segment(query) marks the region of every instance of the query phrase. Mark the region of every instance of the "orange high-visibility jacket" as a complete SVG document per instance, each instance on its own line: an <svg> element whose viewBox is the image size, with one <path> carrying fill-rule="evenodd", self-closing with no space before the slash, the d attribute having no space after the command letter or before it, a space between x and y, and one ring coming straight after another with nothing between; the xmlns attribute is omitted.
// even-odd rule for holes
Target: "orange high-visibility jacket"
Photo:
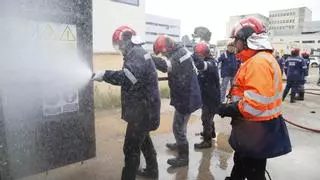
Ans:
<svg viewBox="0 0 320 180"><path fill-rule="evenodd" d="M234 85L231 91L232 98L232 102L239 101L238 108L244 119L252 121L266 121L271 120L278 117L281 113L282 95L282 82L281 71L276 59L272 56L271 52L265 51L257 51L249 49L240 53L240 57L243 62L236 75L234 81Z"/></svg>

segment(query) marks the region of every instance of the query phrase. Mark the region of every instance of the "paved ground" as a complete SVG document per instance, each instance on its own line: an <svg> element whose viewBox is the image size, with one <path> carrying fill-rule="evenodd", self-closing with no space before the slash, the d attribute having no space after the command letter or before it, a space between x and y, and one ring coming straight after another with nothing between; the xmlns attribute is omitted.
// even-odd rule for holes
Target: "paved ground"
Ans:
<svg viewBox="0 0 320 180"><path fill-rule="evenodd" d="M164 180L174 179L179 180L222 180L229 174L232 167L232 151L227 142L230 131L229 119L217 117L215 119L218 135L213 148L201 151L194 151L193 144L199 141L201 137L194 135L201 130L201 123L199 119L200 112L196 112L192 117L188 127L188 135L190 143L190 162L189 166L184 168L172 169L166 164L166 160L174 155L165 148L165 143L173 141L173 136L171 132L172 114L173 109L168 104L169 100L162 100L161 126L157 131L152 133L152 138L158 152L158 158L160 175L159 179ZM114 110L112 111L104 111L96 113L96 123L97 157L93 159L86 161L81 165L80 163L49 171L48 174L41 174L23 179L25 180L119 180L123 161L122 146L124 138L124 133L125 123L120 118L120 110ZM320 135L288 125L293 148L292 153L282 157L269 160L267 168L270 173L273 180L319 180L319 175L320 157L318 153L320 152L320 145L319 141ZM289 98L284 102L283 112L285 117L294 122L314 128L320 128L320 97L315 95L306 95L305 101L294 104L288 104ZM320 88L314 85L317 77L317 70L313 69L309 78L307 88ZM144 166L143 158L140 165ZM315 110L315 113L310 112Z"/></svg>

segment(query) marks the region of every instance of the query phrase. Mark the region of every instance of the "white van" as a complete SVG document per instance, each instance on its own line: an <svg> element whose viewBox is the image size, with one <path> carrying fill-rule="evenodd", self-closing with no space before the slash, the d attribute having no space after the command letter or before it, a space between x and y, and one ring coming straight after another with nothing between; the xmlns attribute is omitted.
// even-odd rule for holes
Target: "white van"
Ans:
<svg viewBox="0 0 320 180"><path fill-rule="evenodd" d="M310 60L310 66L314 68L314 67L318 67L320 64L320 62L319 57L311 57L309 58Z"/></svg>

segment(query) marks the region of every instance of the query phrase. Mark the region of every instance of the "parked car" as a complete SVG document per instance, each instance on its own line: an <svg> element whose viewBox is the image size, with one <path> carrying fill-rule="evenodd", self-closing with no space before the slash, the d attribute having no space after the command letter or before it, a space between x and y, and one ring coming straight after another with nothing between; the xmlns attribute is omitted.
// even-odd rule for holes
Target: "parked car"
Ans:
<svg viewBox="0 0 320 180"><path fill-rule="evenodd" d="M310 57L310 66L313 67L318 67L320 65L320 61L319 57Z"/></svg>

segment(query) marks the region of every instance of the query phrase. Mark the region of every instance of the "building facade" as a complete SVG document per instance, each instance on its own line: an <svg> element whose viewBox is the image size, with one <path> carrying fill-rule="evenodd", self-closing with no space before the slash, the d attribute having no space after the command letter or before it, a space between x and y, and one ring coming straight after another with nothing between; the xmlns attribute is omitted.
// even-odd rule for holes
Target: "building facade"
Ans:
<svg viewBox="0 0 320 180"><path fill-rule="evenodd" d="M154 15L150 14L146 14L145 21L146 30L145 33L145 40L146 42L145 47L148 51L152 51L153 49L153 44L156 39L159 35L167 35L174 39L177 42L181 41L180 40L181 23L180 20L159 16Z"/></svg>
<svg viewBox="0 0 320 180"><path fill-rule="evenodd" d="M270 21L269 32L270 32L272 36L284 35L291 34L300 34L303 30L303 26L305 22L309 22L312 21L312 11L306 7L303 7L299 8L287 9L271 11L269 13L269 23Z"/></svg>
<svg viewBox="0 0 320 180"><path fill-rule="evenodd" d="M145 38L145 0L93 0L93 49L94 53L114 53L117 51L113 48L112 41L112 35L115 29L120 26L126 25L132 28L143 38Z"/></svg>
<svg viewBox="0 0 320 180"><path fill-rule="evenodd" d="M311 52L320 52L320 21L312 21L312 14L311 10L306 7L302 7L298 8L286 9L281 10L269 11L269 18L266 17L260 14L252 14L235 16L231 16L227 25L226 38L228 38L232 29L236 23L240 21L240 19L251 16L260 19L265 25L267 27L270 40L272 42L274 49L278 51L282 54L286 54L290 51L292 47L297 47L303 50ZM217 42L217 46L220 51L224 51L227 44L227 40L221 40Z"/></svg>

